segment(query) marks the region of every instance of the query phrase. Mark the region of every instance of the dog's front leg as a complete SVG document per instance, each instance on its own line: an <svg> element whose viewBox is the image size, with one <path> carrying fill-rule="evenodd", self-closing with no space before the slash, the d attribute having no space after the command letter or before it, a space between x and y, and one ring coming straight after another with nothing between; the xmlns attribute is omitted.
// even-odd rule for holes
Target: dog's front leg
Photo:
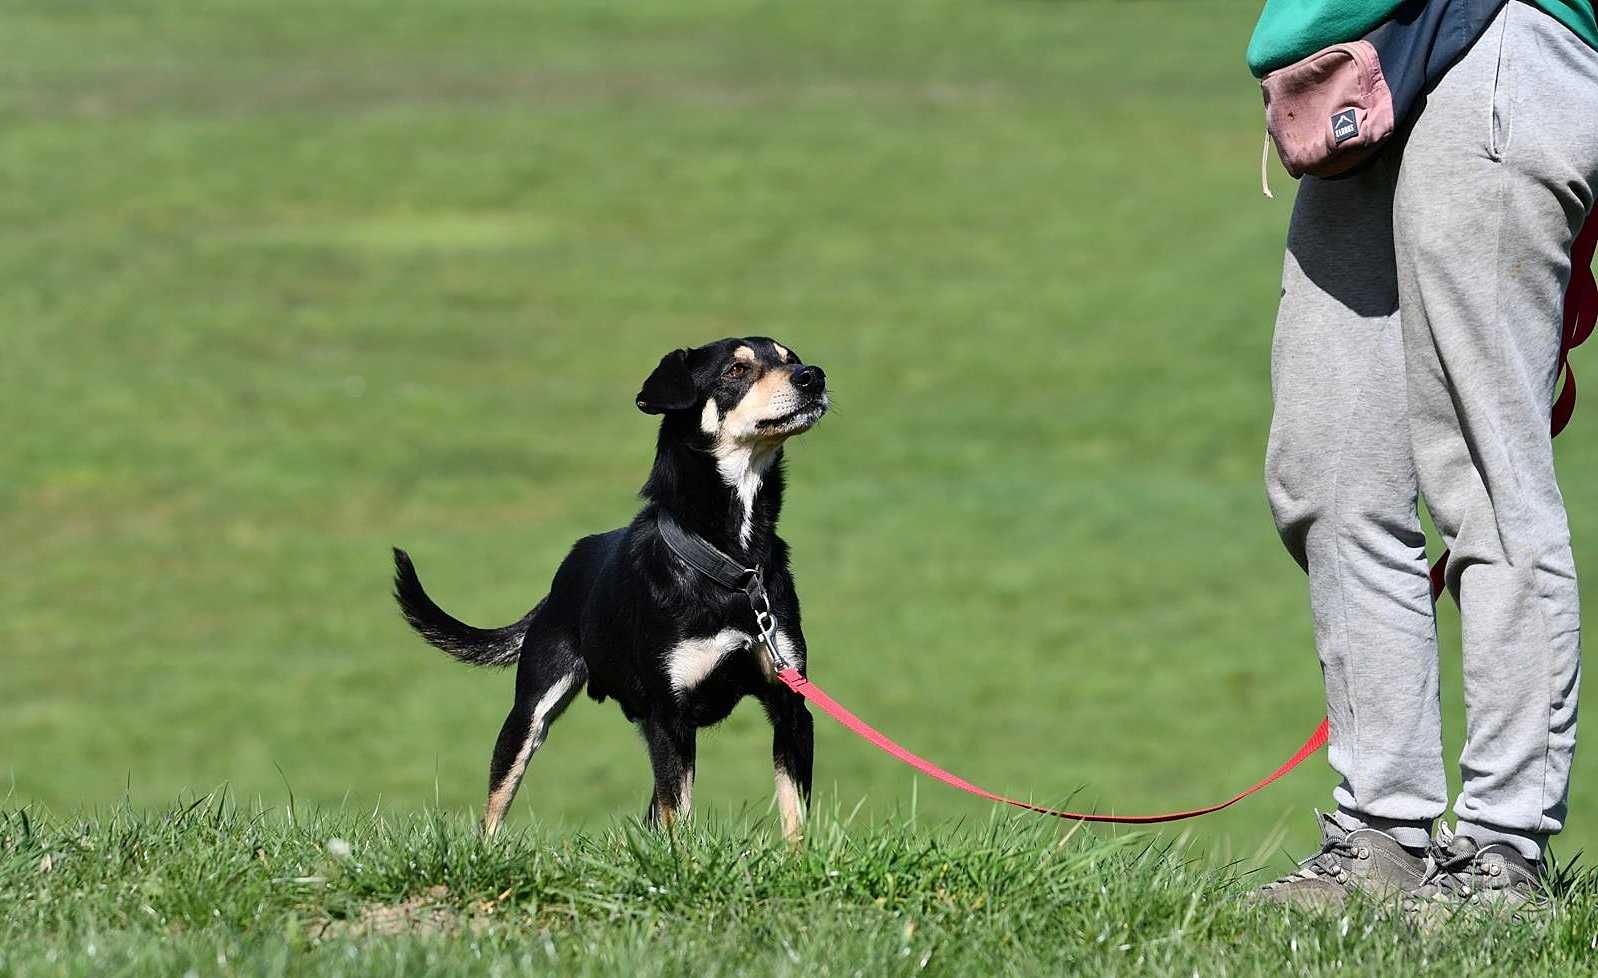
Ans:
<svg viewBox="0 0 1598 978"><path fill-rule="evenodd" d="M792 842L800 841L806 812L811 798L813 755L813 721L802 697L783 688L766 703L767 711L773 727L773 758L777 802L785 838Z"/></svg>
<svg viewBox="0 0 1598 978"><path fill-rule="evenodd" d="M678 818L686 818L691 815L696 745L696 731L679 718L656 716L645 721L643 731L650 757L654 778L654 788L646 818L652 826L667 828Z"/></svg>

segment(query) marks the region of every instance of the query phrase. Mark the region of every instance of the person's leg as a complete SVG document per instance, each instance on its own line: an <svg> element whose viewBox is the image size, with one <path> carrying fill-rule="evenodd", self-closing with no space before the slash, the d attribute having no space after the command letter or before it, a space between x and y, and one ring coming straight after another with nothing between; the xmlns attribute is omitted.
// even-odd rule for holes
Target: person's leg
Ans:
<svg viewBox="0 0 1598 978"><path fill-rule="evenodd" d="M1468 718L1461 795L1455 807L1460 834L1477 844L1508 843L1530 859L1539 858L1545 838L1562 827L1574 743L1579 662L1579 609L1568 527L1555 475L1549 428L1560 341L1561 306L1573 237L1592 204L1598 169L1598 54L1535 7L1511 2L1486 34L1432 92L1407 141L1397 181L1394 218L1413 445L1422 495L1451 552L1448 581L1462 612Z"/></svg>
<svg viewBox="0 0 1598 978"><path fill-rule="evenodd" d="M1330 181L1305 178L1298 192L1289 237L1272 356L1273 413L1266 469L1268 496L1283 542L1309 575L1311 608L1331 721L1330 763L1343 780L1333 793L1342 829L1379 828L1414 850L1428 845L1430 825L1446 806L1446 781L1442 758L1435 628L1411 452L1392 230L1392 198L1397 153L1388 153L1356 176Z"/></svg>

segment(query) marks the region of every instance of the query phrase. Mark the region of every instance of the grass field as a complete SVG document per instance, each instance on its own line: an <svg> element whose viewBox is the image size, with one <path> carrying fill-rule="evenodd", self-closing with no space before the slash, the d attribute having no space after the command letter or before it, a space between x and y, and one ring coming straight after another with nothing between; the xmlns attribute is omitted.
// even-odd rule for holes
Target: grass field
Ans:
<svg viewBox="0 0 1598 978"><path fill-rule="evenodd" d="M0 7L0 776L10 780L5 807L68 834L73 815L124 800L160 811L227 783L235 798L386 814L396 827L425 806L448 812L446 831L379 829L322 815L400 860L408 842L470 846L460 828L480 801L511 678L450 665L411 636L391 608L389 545L406 546L444 606L481 625L519 617L576 535L623 523L634 512L654 426L630 400L665 349L745 332L773 335L827 369L838 410L790 453L785 533L805 603L813 677L879 727L986 786L1051 802L1139 812L1215 801L1274 767L1321 717L1319 675L1297 566L1280 550L1259 486L1269 411L1268 350L1291 182L1270 203L1256 189L1262 118L1241 52L1256 4L1074 0L17 0ZM642 747L611 706L579 701L532 765L511 825L530 833L518 848L530 873L633 858L615 819L641 812L648 780ZM139 951L139 941L166 931L109 896L83 910L7 910L1 971L95 971L81 956L43 964L54 937L101 934L153 970L212 959L213 944L242 941L252 971L271 972L279 922L324 911L323 897L271 889L263 876L219 907L221 918ZM824 721L818 723L818 804L856 814L826 851L947 844L976 862L1038 841L1039 860L1060 826L993 843L949 824L988 825L990 807L927 784ZM1332 782L1320 761L1263 795L1194 826L1186 849L1210 864L1305 852ZM740 844L750 819L768 811L770 768L763 719L750 709L700 742L700 853ZM1062 869L1012 930L1010 969L1132 971L1084 940L1099 918L1046 908L1089 882ZM861 972L897 950L898 918L863 897L809 894L784 913L819 915L791 971L858 922ZM1598 567L1598 408L1586 404L1559 447L1583 567ZM588 940L616 921L611 960L652 943L657 924L720 926L717 906L581 916L571 933ZM1254 925L1202 904L1212 951L1170 950L1178 917L1126 937L1185 975ZM1579 754L1565 856L1598 841L1598 755ZM434 883L426 874L354 875L326 899L399 898ZM1458 750L1457 618L1442 610L1450 754ZM246 826L202 838L215 858L178 863L168 883L236 860ZM102 886L75 870L37 882L8 862L7 894ZM429 945L399 944L347 967L424 969ZM461 969L544 953L533 938L495 930L493 952ZM756 918L683 946L673 961L766 933ZM771 893L802 891L817 863L773 858ZM272 846L312 859L309 835L271 829ZM1172 869L1133 869L1109 883L1122 895ZM1592 929L1589 904L1559 926ZM249 936L257 895L267 936ZM913 805L921 830L892 829Z"/></svg>
<svg viewBox="0 0 1598 978"><path fill-rule="evenodd" d="M10 817L0 864L0 975L450 976L523 974L664 976L1129 975L1335 975L1588 974L1598 925L1598 886L1590 873L1566 881L1563 911L1530 923L1482 914L1455 919L1447 927L1413 927L1374 903L1319 919L1292 918L1241 904L1234 872L1193 857L1180 842L1059 836L1049 824L1002 819L959 831L929 830L911 820L859 824L823 812L800 852L776 842L770 823L717 819L670 838L624 824L593 834L526 833L485 845L464 819L429 814L393 820L344 812L287 818L283 810L256 813L203 797L157 813L111 810L91 820L41 824Z"/></svg>

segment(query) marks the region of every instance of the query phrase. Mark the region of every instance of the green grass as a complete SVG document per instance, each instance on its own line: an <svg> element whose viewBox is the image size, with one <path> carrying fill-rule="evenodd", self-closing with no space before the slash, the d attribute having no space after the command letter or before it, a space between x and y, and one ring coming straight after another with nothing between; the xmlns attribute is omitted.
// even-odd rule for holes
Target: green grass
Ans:
<svg viewBox="0 0 1598 978"><path fill-rule="evenodd" d="M244 798L282 799L285 776L303 805L464 814L481 803L489 748L510 697L510 676L457 668L409 635L388 600L388 546L407 546L441 604L481 625L512 621L536 600L572 539L630 518L654 437L631 395L664 350L729 334L769 333L827 369L839 408L792 449L784 534L793 546L815 679L886 732L982 785L1028 797L1130 812L1193 806L1223 797L1277 765L1323 712L1302 576L1277 542L1259 483L1269 412L1268 350L1291 182L1269 203L1255 189L1262 117L1240 55L1256 5L1230 2L637 0L623 5L563 0L230 0L226 2L15 0L0 7L0 384L0 794L68 815L125 798L138 809L228 782ZM511 815L559 851L642 810L648 771L638 739L612 708L581 700L551 733ZM927 783L821 720L816 773L822 808L862 809L845 833L891 846L892 813L914 802L924 824L987 823L990 806ZM1332 779L1319 760L1259 797L1192 826L1191 851L1221 862L1309 849ZM771 788L765 721L750 708L701 741L697 804L714 821L767 810ZM1586 404L1559 445L1579 564L1597 568L1598 411ZM1579 752L1565 855L1598 841L1598 752ZM1456 615L1442 612L1450 755L1460 743Z"/></svg>
<svg viewBox="0 0 1598 978"><path fill-rule="evenodd" d="M0 860L0 975L585 975L1191 975L1591 974L1598 891L1590 874L1570 874L1553 909L1520 921L1487 915L1456 916L1445 928L1421 929L1374 903L1319 917L1290 917L1238 901L1246 881L1174 844L1136 834L1103 841L1035 821L999 820L960 830L930 830L912 818L865 824L823 814L799 850L781 844L770 822L731 819L667 837L626 822L593 834L525 832L486 844L457 816L240 810L218 799L204 797L151 814L120 807L92 817L55 819L7 811Z"/></svg>

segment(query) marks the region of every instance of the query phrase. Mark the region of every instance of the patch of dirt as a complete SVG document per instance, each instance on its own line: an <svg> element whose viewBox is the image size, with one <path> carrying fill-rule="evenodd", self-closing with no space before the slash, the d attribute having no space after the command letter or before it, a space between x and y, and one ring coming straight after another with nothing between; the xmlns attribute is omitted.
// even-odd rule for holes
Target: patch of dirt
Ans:
<svg viewBox="0 0 1598 978"><path fill-rule="evenodd" d="M483 924L476 923L459 909L442 903L449 895L449 889L441 884L398 903L366 905L352 918L327 920L318 934L320 938L328 939L406 934L431 935L447 933L465 926L479 929Z"/></svg>

